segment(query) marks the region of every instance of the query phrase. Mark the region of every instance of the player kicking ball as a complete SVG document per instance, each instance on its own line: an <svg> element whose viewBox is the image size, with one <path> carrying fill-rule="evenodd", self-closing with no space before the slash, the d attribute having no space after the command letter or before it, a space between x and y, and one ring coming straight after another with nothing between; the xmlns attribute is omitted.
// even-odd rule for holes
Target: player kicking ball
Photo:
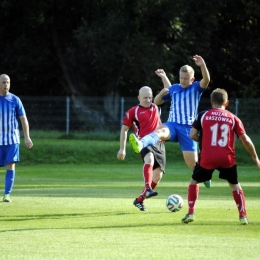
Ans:
<svg viewBox="0 0 260 260"><path fill-rule="evenodd" d="M198 55L194 55L193 59L195 63L201 69L202 79L199 81L195 81L195 71L191 66L187 65L182 66L179 71L179 82L172 85L163 69L159 69L155 71L156 75L160 77L163 83L164 88L157 94L153 102L159 106L169 101L171 102L169 113L168 120L161 125L153 132L138 140L134 135L130 135L129 140L135 152L138 153L146 146L153 145L160 140L172 142L178 142L183 155L184 160L188 167L193 170L198 159L197 147L197 143L191 139L189 135L191 128L191 126L196 116L200 99L203 93L207 88L210 81L210 76L204 59ZM209 189L211 185L211 180L205 180L204 185Z"/></svg>
<svg viewBox="0 0 260 260"><path fill-rule="evenodd" d="M132 127L134 131L135 138L141 138L146 135L154 131L161 123L160 117L157 105L152 103L153 96L152 91L150 87L144 86L139 91L138 99L139 101L139 105L133 107L128 110L124 118L123 123L121 130L120 137L120 150L118 151L117 158L120 160L124 160L126 155L126 143L128 130ZM140 195L134 200L133 205L140 209L142 211L147 211L147 210L143 202L145 199L153 197L159 195L154 190L158 184L161 179L164 172L166 162L165 155L165 147L162 141L158 140L158 142L151 146L147 146L140 151L141 156L144 163L142 171L144 182L144 187Z"/></svg>

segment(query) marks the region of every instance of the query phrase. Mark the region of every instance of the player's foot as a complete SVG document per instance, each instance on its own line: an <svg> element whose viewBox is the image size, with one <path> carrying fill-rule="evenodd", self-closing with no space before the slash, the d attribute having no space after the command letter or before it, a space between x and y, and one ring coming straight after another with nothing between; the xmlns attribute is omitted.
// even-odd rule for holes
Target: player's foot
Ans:
<svg viewBox="0 0 260 260"><path fill-rule="evenodd" d="M136 198L133 203L133 205L136 205L134 206L140 209L140 211L147 211L147 210L144 204L142 203L144 202L138 202Z"/></svg>
<svg viewBox="0 0 260 260"><path fill-rule="evenodd" d="M240 222L242 225L246 225L250 224L249 219L248 221L247 217L243 217L245 216L239 218Z"/></svg>
<svg viewBox="0 0 260 260"><path fill-rule="evenodd" d="M211 180L207 181L205 181L204 184L206 188L210 188L211 186Z"/></svg>
<svg viewBox="0 0 260 260"><path fill-rule="evenodd" d="M9 194L5 194L3 197L3 202L11 202L12 201Z"/></svg>
<svg viewBox="0 0 260 260"><path fill-rule="evenodd" d="M186 214L182 219L182 223L188 224L189 223L194 221L195 219L195 215L193 214Z"/></svg>
<svg viewBox="0 0 260 260"><path fill-rule="evenodd" d="M139 141L137 137L132 133L131 133L129 137L129 141L132 146L133 149L135 153L140 153L143 147L143 145L141 141Z"/></svg>
<svg viewBox="0 0 260 260"><path fill-rule="evenodd" d="M146 200L147 199L158 195L158 193L149 188L149 189L146 190L145 195Z"/></svg>

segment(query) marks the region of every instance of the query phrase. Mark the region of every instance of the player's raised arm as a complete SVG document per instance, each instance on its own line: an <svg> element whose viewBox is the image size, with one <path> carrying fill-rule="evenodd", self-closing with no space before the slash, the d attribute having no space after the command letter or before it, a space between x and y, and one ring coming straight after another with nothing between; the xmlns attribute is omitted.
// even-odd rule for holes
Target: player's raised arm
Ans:
<svg viewBox="0 0 260 260"><path fill-rule="evenodd" d="M154 99L154 103L158 106L163 104L165 101L163 100L163 96L168 94L169 92L168 88L164 88L159 92L160 93L156 95Z"/></svg>
<svg viewBox="0 0 260 260"><path fill-rule="evenodd" d="M200 67L202 75L202 78L200 82L200 86L201 88L205 88L209 85L210 79L210 75L208 70L206 66L206 64L204 60L201 56L197 55L195 55L193 56L193 60L194 60L196 65Z"/></svg>
<svg viewBox="0 0 260 260"><path fill-rule="evenodd" d="M160 105L162 105L165 101L161 98L165 95L169 93L169 91L168 89L171 85L171 83L166 75L166 74L163 69L157 69L155 72L157 76L159 76L162 80L164 87L160 92L159 94L155 96L154 101L155 104L159 106Z"/></svg>
<svg viewBox="0 0 260 260"><path fill-rule="evenodd" d="M171 86L171 83L168 78L166 74L163 69L157 69L155 72L157 76L159 76L162 80L164 87L165 88L167 88Z"/></svg>

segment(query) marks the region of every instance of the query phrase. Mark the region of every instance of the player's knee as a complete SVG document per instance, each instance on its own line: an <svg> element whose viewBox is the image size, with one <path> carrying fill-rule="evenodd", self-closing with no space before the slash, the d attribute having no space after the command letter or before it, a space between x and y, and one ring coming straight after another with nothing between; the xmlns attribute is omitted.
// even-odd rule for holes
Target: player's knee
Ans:
<svg viewBox="0 0 260 260"><path fill-rule="evenodd" d="M167 126L163 126L158 128L155 130L155 132L159 137L160 138L164 140L166 140L170 139L170 132L168 127Z"/></svg>

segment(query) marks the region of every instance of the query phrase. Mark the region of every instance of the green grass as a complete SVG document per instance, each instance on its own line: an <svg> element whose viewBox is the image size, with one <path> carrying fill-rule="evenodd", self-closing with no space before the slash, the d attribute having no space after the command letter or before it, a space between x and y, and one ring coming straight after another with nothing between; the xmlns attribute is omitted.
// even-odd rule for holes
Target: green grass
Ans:
<svg viewBox="0 0 260 260"><path fill-rule="evenodd" d="M71 134L75 138L64 137L64 134L56 132L41 132L32 132L31 137L35 146L30 150L26 149L22 139L21 142L21 165L36 164L72 164L85 163L98 164L103 163L125 165L135 163L140 163L140 155L134 153L128 142L126 152L127 154L124 162L118 161L116 157L119 149L119 135L113 134L90 133L80 134ZM167 163L180 163L184 165L183 157L178 143L166 142ZM242 145L240 141L237 141L236 145L238 165L253 165L252 158ZM255 142L256 148L260 155L260 138L255 136L251 139Z"/></svg>
<svg viewBox="0 0 260 260"><path fill-rule="evenodd" d="M247 199L247 210L251 225L245 226L239 225L237 209L230 190L226 182L218 179L216 171L213 180L213 188L207 189L201 184L199 199L197 203L196 219L193 223L186 225L180 221L187 211L186 194L191 172L182 164L168 164L167 171L157 189L159 196L145 201L148 212L141 212L131 204L141 191L143 185L141 171L142 166L141 162L131 165L122 162L113 164L61 164L17 165L17 177L12 195L13 203L0 203L0 232L1 238L0 251L1 259L176 259L259 259L260 251L259 245L260 239L260 192L259 188L260 182L259 171L256 167L244 166L239 166L239 177ZM184 207L180 212L174 213L169 212L164 204L166 199L172 192L183 196L185 203ZM2 168L0 174L5 175Z"/></svg>

